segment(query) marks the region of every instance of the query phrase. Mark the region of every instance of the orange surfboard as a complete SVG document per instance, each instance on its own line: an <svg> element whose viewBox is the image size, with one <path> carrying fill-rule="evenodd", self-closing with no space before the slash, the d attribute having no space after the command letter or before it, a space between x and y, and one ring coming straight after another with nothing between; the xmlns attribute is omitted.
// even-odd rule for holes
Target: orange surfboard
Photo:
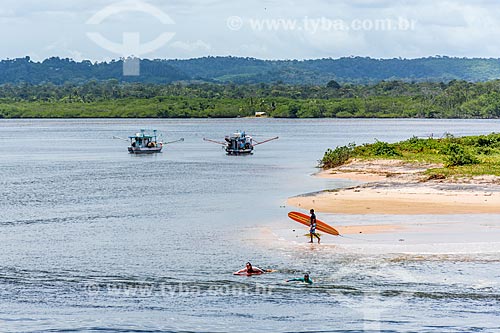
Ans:
<svg viewBox="0 0 500 333"><path fill-rule="evenodd" d="M288 217L295 221L307 226L310 226L310 216L299 212L290 212L289 214L288 212ZM316 229L323 232L333 235L338 236L340 235L338 231L329 225L317 219L316 224Z"/></svg>

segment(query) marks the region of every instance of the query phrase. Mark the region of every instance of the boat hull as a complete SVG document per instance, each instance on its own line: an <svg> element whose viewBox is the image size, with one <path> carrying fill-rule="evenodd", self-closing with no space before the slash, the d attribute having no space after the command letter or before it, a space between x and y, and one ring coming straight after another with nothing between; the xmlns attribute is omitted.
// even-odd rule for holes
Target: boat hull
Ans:
<svg viewBox="0 0 500 333"><path fill-rule="evenodd" d="M160 153L162 149L162 147L143 148L137 147L128 147L128 149L129 153L134 154L149 154Z"/></svg>
<svg viewBox="0 0 500 333"><path fill-rule="evenodd" d="M253 153L253 149L236 149L238 150L232 149L226 149L227 156L228 155L248 155Z"/></svg>

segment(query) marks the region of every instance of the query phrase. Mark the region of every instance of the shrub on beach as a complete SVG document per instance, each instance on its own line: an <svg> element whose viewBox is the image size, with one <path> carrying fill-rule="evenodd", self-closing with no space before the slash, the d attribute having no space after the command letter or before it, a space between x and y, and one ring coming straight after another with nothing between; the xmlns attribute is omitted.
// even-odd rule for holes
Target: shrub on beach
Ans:
<svg viewBox="0 0 500 333"><path fill-rule="evenodd" d="M325 169L336 167L344 164L352 157L353 151L356 146L354 143L351 143L346 146L338 146L334 149L328 149L325 153L323 157L319 162L319 166Z"/></svg>
<svg viewBox="0 0 500 333"><path fill-rule="evenodd" d="M478 164L480 161L467 150L462 146L456 143L451 143L444 147L442 153L446 154L445 162L445 166L447 167L460 166L474 164Z"/></svg>
<svg viewBox="0 0 500 333"><path fill-rule="evenodd" d="M479 147L475 149L475 151L476 153L482 155L493 155L495 151L496 150L490 147Z"/></svg>
<svg viewBox="0 0 500 333"><path fill-rule="evenodd" d="M462 138L463 145L464 144L470 146L478 147L483 148L500 148L500 134L496 133L492 133L488 135L484 135L467 137Z"/></svg>
<svg viewBox="0 0 500 333"><path fill-rule="evenodd" d="M403 156L396 149L395 145L394 144L390 144L386 142L380 141L377 140L375 143L369 146L375 156L388 157L398 157Z"/></svg>
<svg viewBox="0 0 500 333"><path fill-rule="evenodd" d="M500 134L493 133L488 135L457 137L447 134L441 138L419 138L415 137L396 143L389 143L377 140L375 143L359 145L352 144L328 150L324 155L319 165L325 169L339 166L346 163L349 159L356 158L371 160L382 158L391 158L410 162L429 163L435 164L428 171L429 176L436 175L440 177L447 177L451 175L481 175L490 174L500 176Z"/></svg>
<svg viewBox="0 0 500 333"><path fill-rule="evenodd" d="M431 153L435 153L437 149L438 149L440 145L439 141L433 138L419 138L414 136L414 137L400 143L399 146L400 150L406 152L419 153L424 152Z"/></svg>
<svg viewBox="0 0 500 333"><path fill-rule="evenodd" d="M387 158L399 158L403 155L399 152L399 148L398 144L390 144L386 142L376 140L376 142L372 144L364 144L360 146L356 146L353 152L353 156L363 157L370 158L376 157Z"/></svg>

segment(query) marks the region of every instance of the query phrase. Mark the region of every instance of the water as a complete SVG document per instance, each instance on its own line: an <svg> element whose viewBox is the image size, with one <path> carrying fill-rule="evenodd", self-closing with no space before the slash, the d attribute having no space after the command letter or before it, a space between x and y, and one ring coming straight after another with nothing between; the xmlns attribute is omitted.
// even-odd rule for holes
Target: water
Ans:
<svg viewBox="0 0 500 333"><path fill-rule="evenodd" d="M410 234L373 235L371 239L344 239L323 237L324 246L310 246L291 229L298 227L285 216L294 207L285 207L287 197L320 190L345 186L353 182L314 178L315 165L326 149L352 142L397 141L413 136L440 136L447 132L460 136L500 131L500 122L489 120L288 120L262 119L201 120L1 120L0 126L0 332L109 331L113 332L186 331L220 332L251 331L291 332L361 331L372 332L489 332L500 331L500 252L498 215L402 216L321 216L339 224L420 223L437 222L443 224L442 230L417 238ZM125 141L113 140L113 136L125 137L144 127L155 128L164 133L167 142L184 136L185 142L167 146L164 153L151 156L134 156L127 153ZM238 129L245 130L260 140L278 135L281 139L256 147L254 156L225 156L219 146L202 141L203 137L218 139ZM231 275L248 261L278 272L250 278ZM283 283L285 279L299 276L308 269L316 284L307 286ZM448 228L448 223L458 224L472 233L470 238ZM478 225L491 227L489 232L477 232Z"/></svg>

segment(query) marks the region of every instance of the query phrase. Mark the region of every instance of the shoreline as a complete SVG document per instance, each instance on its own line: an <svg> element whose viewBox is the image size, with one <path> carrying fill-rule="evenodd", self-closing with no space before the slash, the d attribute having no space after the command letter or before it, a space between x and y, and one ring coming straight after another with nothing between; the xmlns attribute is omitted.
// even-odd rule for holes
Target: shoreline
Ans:
<svg viewBox="0 0 500 333"><path fill-rule="evenodd" d="M287 200L288 205L308 210L314 207L317 212L343 214L369 214L410 215L431 214L435 215L456 214L495 214L500 212L500 177L493 176L441 179L430 179L424 174L427 169L440 166L429 164L404 162L399 160L354 160L347 164L336 168L322 171L313 176L325 178L349 180L361 183L352 187L324 191L292 197Z"/></svg>

